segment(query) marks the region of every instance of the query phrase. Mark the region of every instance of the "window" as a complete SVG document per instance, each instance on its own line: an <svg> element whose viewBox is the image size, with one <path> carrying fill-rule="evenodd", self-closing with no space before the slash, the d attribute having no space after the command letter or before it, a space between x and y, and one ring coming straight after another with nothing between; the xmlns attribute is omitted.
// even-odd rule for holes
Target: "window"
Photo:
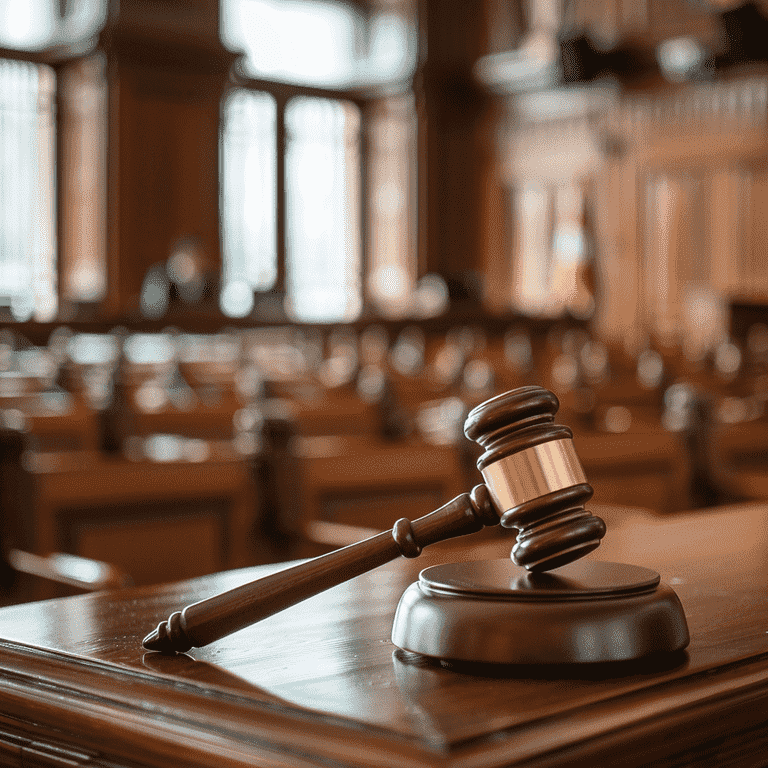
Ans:
<svg viewBox="0 0 768 768"><path fill-rule="evenodd" d="M0 305L9 309L15 320L50 319L56 314L56 271L54 187L55 170L54 149L55 144L54 101L55 75L49 67L21 61L0 60Z"/></svg>
<svg viewBox="0 0 768 768"><path fill-rule="evenodd" d="M294 320L315 322L356 319L361 309L360 276L361 272L359 203L360 197L360 110L352 103L319 98L297 97L289 102L286 112L287 145L286 154L287 230L286 248L287 311Z"/></svg>
<svg viewBox="0 0 768 768"><path fill-rule="evenodd" d="M414 70L416 53L413 26L413 11L405 0L389 0L365 17L356 5L332 0L222 0L221 15L222 39L231 49L245 52L245 71L251 78L325 88L344 88L397 83L408 79Z"/></svg>
<svg viewBox="0 0 768 768"><path fill-rule="evenodd" d="M252 306L251 289L268 290L274 286L277 278L276 223L276 129L277 111L275 98L266 93L237 89L225 102L223 118L222 175L222 237L225 256L222 268L222 310L229 315L247 314Z"/></svg>
<svg viewBox="0 0 768 768"><path fill-rule="evenodd" d="M343 87L353 85L357 71L357 50L356 41L362 31L360 14L352 7L340 3L302 0L231 0L222 5L222 33L225 41L246 50L245 69L251 77L323 87Z"/></svg>
<svg viewBox="0 0 768 768"><path fill-rule="evenodd" d="M415 62L415 44L411 12L403 0L393 0L366 14L356 5L320 0L222 0L222 38L229 47L243 52L243 75L224 103L222 141L223 312L235 316L248 314L252 306L244 290L285 292L285 311L293 320L307 322L350 321L360 315L367 300L389 315L406 315L415 284L415 238L413 216L415 112L409 84Z"/></svg>
<svg viewBox="0 0 768 768"><path fill-rule="evenodd" d="M594 297L584 273L589 269L591 243L586 221L586 197L584 187L577 183L548 184L537 181L525 181L515 191L513 197L513 216L516 232L511 290L511 304L519 313L535 317L554 318L567 314L578 319L587 320L594 313Z"/></svg>
<svg viewBox="0 0 768 768"><path fill-rule="evenodd" d="M74 263L63 265L64 295L75 300L96 295L104 288L93 263L103 263L103 216L94 203L105 196L93 196L93 185L104 182L99 166L104 137L95 130L94 121L100 103L88 90L89 85L99 81L100 73L82 59L60 67L62 83L52 68L36 62L47 50L69 46L82 51L105 22L106 0L70 0L63 16L51 0L0 0L0 46L14 53L14 58L0 59L0 310L6 310L15 321L54 319L58 310L58 247L63 235L67 243L67 252L79 260L80 269ZM63 177L69 203L64 213L71 225L65 233L57 232L57 166L64 163ZM63 157L56 157L57 127L62 111L68 114L69 123ZM57 103L57 92L64 95L63 103Z"/></svg>
<svg viewBox="0 0 768 768"><path fill-rule="evenodd" d="M371 126L368 143L369 155L368 161L370 198L369 203L369 237L367 290L380 315L387 317L402 317L415 312L414 289L416 282L416 228L417 192L414 171L416 164L415 107L413 94L408 93L379 100L371 110Z"/></svg>
<svg viewBox="0 0 768 768"><path fill-rule="evenodd" d="M51 0L0 0L0 46L8 49L36 51L52 48L58 45L81 43L96 35L106 19L107 0L69 0L65 3L55 3ZM66 6L67 11L63 14L57 10L60 5Z"/></svg>

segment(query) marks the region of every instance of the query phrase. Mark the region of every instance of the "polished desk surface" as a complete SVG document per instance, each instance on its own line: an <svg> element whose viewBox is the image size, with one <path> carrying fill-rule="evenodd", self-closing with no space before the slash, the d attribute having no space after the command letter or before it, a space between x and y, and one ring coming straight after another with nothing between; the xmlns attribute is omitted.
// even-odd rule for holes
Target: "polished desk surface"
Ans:
<svg viewBox="0 0 768 768"><path fill-rule="evenodd" d="M609 521L609 535L594 556L652 567L677 591L687 614L692 640L686 652L666 659L625 666L467 671L447 668L394 649L389 636L394 609L401 594L422 567L447 560L506 556L510 544L502 536L437 546L414 561L399 560L190 654L168 657L142 650L141 638L173 610L281 567L265 565L176 584L75 597L5 608L0 615L0 765L183 766L341 766L662 765L666 764L761 765L768 761L768 505L753 505L660 518L638 510L592 507Z"/></svg>

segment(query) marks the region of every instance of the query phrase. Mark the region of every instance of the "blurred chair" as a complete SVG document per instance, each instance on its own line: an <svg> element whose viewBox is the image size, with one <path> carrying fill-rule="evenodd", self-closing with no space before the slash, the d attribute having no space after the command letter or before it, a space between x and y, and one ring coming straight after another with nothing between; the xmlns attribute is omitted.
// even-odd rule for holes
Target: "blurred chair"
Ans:
<svg viewBox="0 0 768 768"><path fill-rule="evenodd" d="M373 436L379 434L381 429L380 413L375 403L367 402L352 393L332 390L319 393L314 397L289 399L287 407L293 411L294 425L297 433L306 437L333 435L364 435Z"/></svg>
<svg viewBox="0 0 768 768"><path fill-rule="evenodd" d="M617 433L574 430L574 442L588 481L594 489L593 502L647 508L659 513L671 512L690 508L688 489L684 480L686 467L684 452L676 435L666 432L658 426L648 428L630 426L626 431Z"/></svg>
<svg viewBox="0 0 768 768"><path fill-rule="evenodd" d="M25 590L18 587L16 574L38 579L78 591L91 592L123 588L133 585L133 580L129 575L111 563L64 553L52 553L46 556L42 556L14 548L5 551L5 563L13 575L3 577L3 584L9 588L0 600L4 605L24 601ZM30 594L34 595L37 591L33 585L30 589Z"/></svg>
<svg viewBox="0 0 768 768"><path fill-rule="evenodd" d="M122 437L167 433L207 440L232 439L234 429L234 417L243 404L238 395L236 381L239 355L237 339L222 335L191 338L168 332L159 334L133 334L125 340L121 357L114 373L113 400L114 421L123 420L129 422L121 426ZM215 357L218 352L221 359Z"/></svg>
<svg viewBox="0 0 768 768"><path fill-rule="evenodd" d="M689 483L690 508L712 507L741 502L768 499L768 466L762 470L737 468L726 451L723 439L723 425L718 417L718 400L700 387L678 384L676 393L678 401L678 407L682 409L682 434L690 464ZM758 432L762 434L763 443L760 452L764 456L768 424L762 423ZM736 424L732 430L731 452L738 443L739 428Z"/></svg>
<svg viewBox="0 0 768 768"><path fill-rule="evenodd" d="M95 449L99 444L99 427L97 415L81 400L67 392L37 392L21 398L0 398L0 410L4 421L25 434L27 446L40 451L82 450Z"/></svg>
<svg viewBox="0 0 768 768"><path fill-rule="evenodd" d="M432 511L457 495L468 490L459 454L453 446L430 445L413 439L393 443L359 436L342 435L306 437L299 435L290 411L267 415L264 428L265 440L261 457L264 494L261 519L290 557L312 556L366 537L370 532L388 529L401 517L414 519Z"/></svg>
<svg viewBox="0 0 768 768"><path fill-rule="evenodd" d="M132 584L132 580L128 574L112 564L95 559L57 552L44 555L36 554L18 548L19 541L24 538L23 530L25 521L21 517L24 510L22 476L22 457L25 452L26 437L17 430L0 427L0 603L7 604L26 601L40 595L40 582L57 585L56 592L61 592L61 587L78 591L96 591L126 587Z"/></svg>
<svg viewBox="0 0 768 768"><path fill-rule="evenodd" d="M56 551L87 558L105 560L129 572L137 585L171 581L253 564L259 559L253 535L256 509L256 496L250 460L237 452L229 443L209 443L167 435L130 444L132 458L95 452L25 453L21 462L21 483L15 507L22 548L42 557ZM38 596L49 596L50 591L40 586Z"/></svg>
<svg viewBox="0 0 768 768"><path fill-rule="evenodd" d="M98 424L96 415L87 405L78 392L69 391L59 384L65 365L58 355L44 347L36 347L26 343L23 349L11 348L21 344L18 340L10 341L7 333L5 343L7 348L5 364L0 371L0 411L5 422L13 425L27 434L29 446L41 450L90 449L95 448L98 442Z"/></svg>

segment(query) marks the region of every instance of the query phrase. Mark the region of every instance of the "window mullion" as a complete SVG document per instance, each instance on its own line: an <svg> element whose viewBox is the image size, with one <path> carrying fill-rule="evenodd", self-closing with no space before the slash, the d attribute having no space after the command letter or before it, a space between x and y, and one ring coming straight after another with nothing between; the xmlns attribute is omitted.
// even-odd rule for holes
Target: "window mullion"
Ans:
<svg viewBox="0 0 768 768"><path fill-rule="evenodd" d="M286 243L287 221L286 184L286 164L285 160L287 141L285 115L286 107L289 99L284 94L276 96L277 106L276 144L275 148L276 154L276 253L277 259L275 288L279 295L284 296L286 291Z"/></svg>
<svg viewBox="0 0 768 768"><path fill-rule="evenodd" d="M371 214L370 181L369 173L370 167L370 133L372 105L368 103L361 107L361 122L359 136L360 148L358 172L359 176L359 206L360 214L359 218L360 280L360 289L362 293L364 311L369 303L369 276L371 260L371 243L369 233L369 226Z"/></svg>

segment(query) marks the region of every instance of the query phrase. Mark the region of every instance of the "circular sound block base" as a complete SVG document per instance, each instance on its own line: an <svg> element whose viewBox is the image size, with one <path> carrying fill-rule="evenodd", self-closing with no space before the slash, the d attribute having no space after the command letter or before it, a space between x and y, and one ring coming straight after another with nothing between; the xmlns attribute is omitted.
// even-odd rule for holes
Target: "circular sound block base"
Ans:
<svg viewBox="0 0 768 768"><path fill-rule="evenodd" d="M398 648L441 660L499 664L559 664L594 663L635 660L651 654L678 651L688 646L689 636L685 615L676 593L652 570L630 565L583 560L546 573L531 574L507 559L447 564L426 568L401 597L394 619L391 639Z"/></svg>

